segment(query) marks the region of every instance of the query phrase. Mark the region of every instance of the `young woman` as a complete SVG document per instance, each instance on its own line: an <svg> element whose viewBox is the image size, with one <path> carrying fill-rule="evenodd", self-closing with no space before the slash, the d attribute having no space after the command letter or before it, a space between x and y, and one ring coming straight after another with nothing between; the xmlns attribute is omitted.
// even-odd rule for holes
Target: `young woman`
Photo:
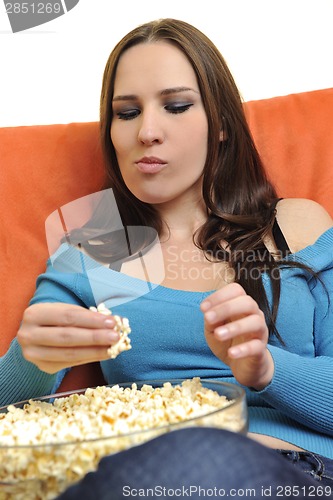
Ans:
<svg viewBox="0 0 333 500"><path fill-rule="evenodd" d="M131 258L124 261L119 273L111 264L123 258L112 233L94 242L93 232L99 220L111 215L97 212L86 228L77 231L65 249L39 278L36 293L24 315L18 335L2 362L8 368L0 374L6 380L1 393L2 404L51 392L62 369L99 360L107 383L159 378L188 378L197 376L234 382L246 387L250 417L250 436L268 447L287 450L284 455L298 462L325 463L324 471L315 474L323 481L332 481L333 471L333 390L333 287L332 220L322 207L313 201L298 199L279 199L266 176L246 123L239 94L225 61L210 40L195 28L182 21L165 19L139 26L123 38L112 51L106 66L101 97L101 136L107 167L107 188L112 188L124 227L152 227L157 233L164 266L164 279L149 292L118 304L113 300L115 296L129 294L141 281L135 263L153 247L145 231L139 232L133 245ZM102 301L112 304L113 313L128 317L132 328L132 350L113 360L108 359L107 349L118 340L113 319L88 310L89 306ZM76 261L82 258L102 263L95 277L78 271Z"/></svg>

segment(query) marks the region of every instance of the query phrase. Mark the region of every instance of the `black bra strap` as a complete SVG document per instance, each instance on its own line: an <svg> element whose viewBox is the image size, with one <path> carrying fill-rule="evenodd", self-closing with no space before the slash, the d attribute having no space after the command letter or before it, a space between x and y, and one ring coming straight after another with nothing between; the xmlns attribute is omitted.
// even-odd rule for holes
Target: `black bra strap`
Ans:
<svg viewBox="0 0 333 500"><path fill-rule="evenodd" d="M273 237L277 247L283 257L284 257L290 254L291 252L287 242L284 236L278 223L276 218L275 217L273 225L272 230ZM277 204L282 198L280 198L275 201L275 208Z"/></svg>
<svg viewBox="0 0 333 500"><path fill-rule="evenodd" d="M286 240L276 219L275 218L274 223L272 228L272 232L274 240L278 249L281 253L283 257L287 256L291 253L290 249Z"/></svg>

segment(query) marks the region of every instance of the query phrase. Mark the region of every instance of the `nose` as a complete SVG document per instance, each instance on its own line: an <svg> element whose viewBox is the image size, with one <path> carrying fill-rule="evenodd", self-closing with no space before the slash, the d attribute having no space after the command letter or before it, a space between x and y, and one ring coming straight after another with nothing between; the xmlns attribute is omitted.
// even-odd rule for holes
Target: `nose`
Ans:
<svg viewBox="0 0 333 500"><path fill-rule="evenodd" d="M141 117L140 125L138 133L138 138L139 142L146 145L162 143L164 139L164 135L162 127L161 117L158 116L158 113L152 110L148 110L141 113Z"/></svg>

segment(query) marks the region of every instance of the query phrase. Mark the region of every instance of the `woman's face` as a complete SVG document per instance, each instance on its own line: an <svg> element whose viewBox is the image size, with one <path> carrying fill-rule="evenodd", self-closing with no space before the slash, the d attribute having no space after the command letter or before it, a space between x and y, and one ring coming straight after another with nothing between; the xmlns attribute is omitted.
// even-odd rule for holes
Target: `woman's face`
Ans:
<svg viewBox="0 0 333 500"><path fill-rule="evenodd" d="M196 199L201 196L201 177L207 154L208 124L194 70L184 54L176 47L166 42L159 42L147 44L140 44L130 48L121 56L116 73L113 102L113 117L110 134L124 181L131 192L140 200L152 204L159 204L184 199L192 196Z"/></svg>

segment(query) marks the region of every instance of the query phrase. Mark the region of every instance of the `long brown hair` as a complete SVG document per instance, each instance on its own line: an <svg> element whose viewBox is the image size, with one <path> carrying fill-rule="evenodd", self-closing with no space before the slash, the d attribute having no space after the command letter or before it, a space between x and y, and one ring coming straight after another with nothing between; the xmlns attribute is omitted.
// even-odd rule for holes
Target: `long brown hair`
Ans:
<svg viewBox="0 0 333 500"><path fill-rule="evenodd" d="M133 45L163 41L172 44L185 54L196 75L208 121L208 152L203 171L203 196L207 209L207 220L193 237L195 244L210 258L227 261L234 272L235 278L256 301L264 312L271 332L279 336L275 326L280 290L279 260L275 260L264 244L264 239L271 231L274 220L277 194L267 177L259 155L253 141L243 110L242 100L231 73L224 59L211 40L197 29L184 21L172 19L162 19L139 26L126 35L114 48L105 66L100 104L100 131L107 172L107 187L112 187L124 226L150 226L160 233L163 224L159 215L152 206L137 199L128 189L123 181L110 135L112 116L112 102L117 65L122 54ZM274 305L270 308L261 277L261 271L266 271L271 278ZM227 247L221 248L221 241L227 242ZM253 277L253 270L259 271L258 276ZM219 141L221 130L225 140Z"/></svg>

